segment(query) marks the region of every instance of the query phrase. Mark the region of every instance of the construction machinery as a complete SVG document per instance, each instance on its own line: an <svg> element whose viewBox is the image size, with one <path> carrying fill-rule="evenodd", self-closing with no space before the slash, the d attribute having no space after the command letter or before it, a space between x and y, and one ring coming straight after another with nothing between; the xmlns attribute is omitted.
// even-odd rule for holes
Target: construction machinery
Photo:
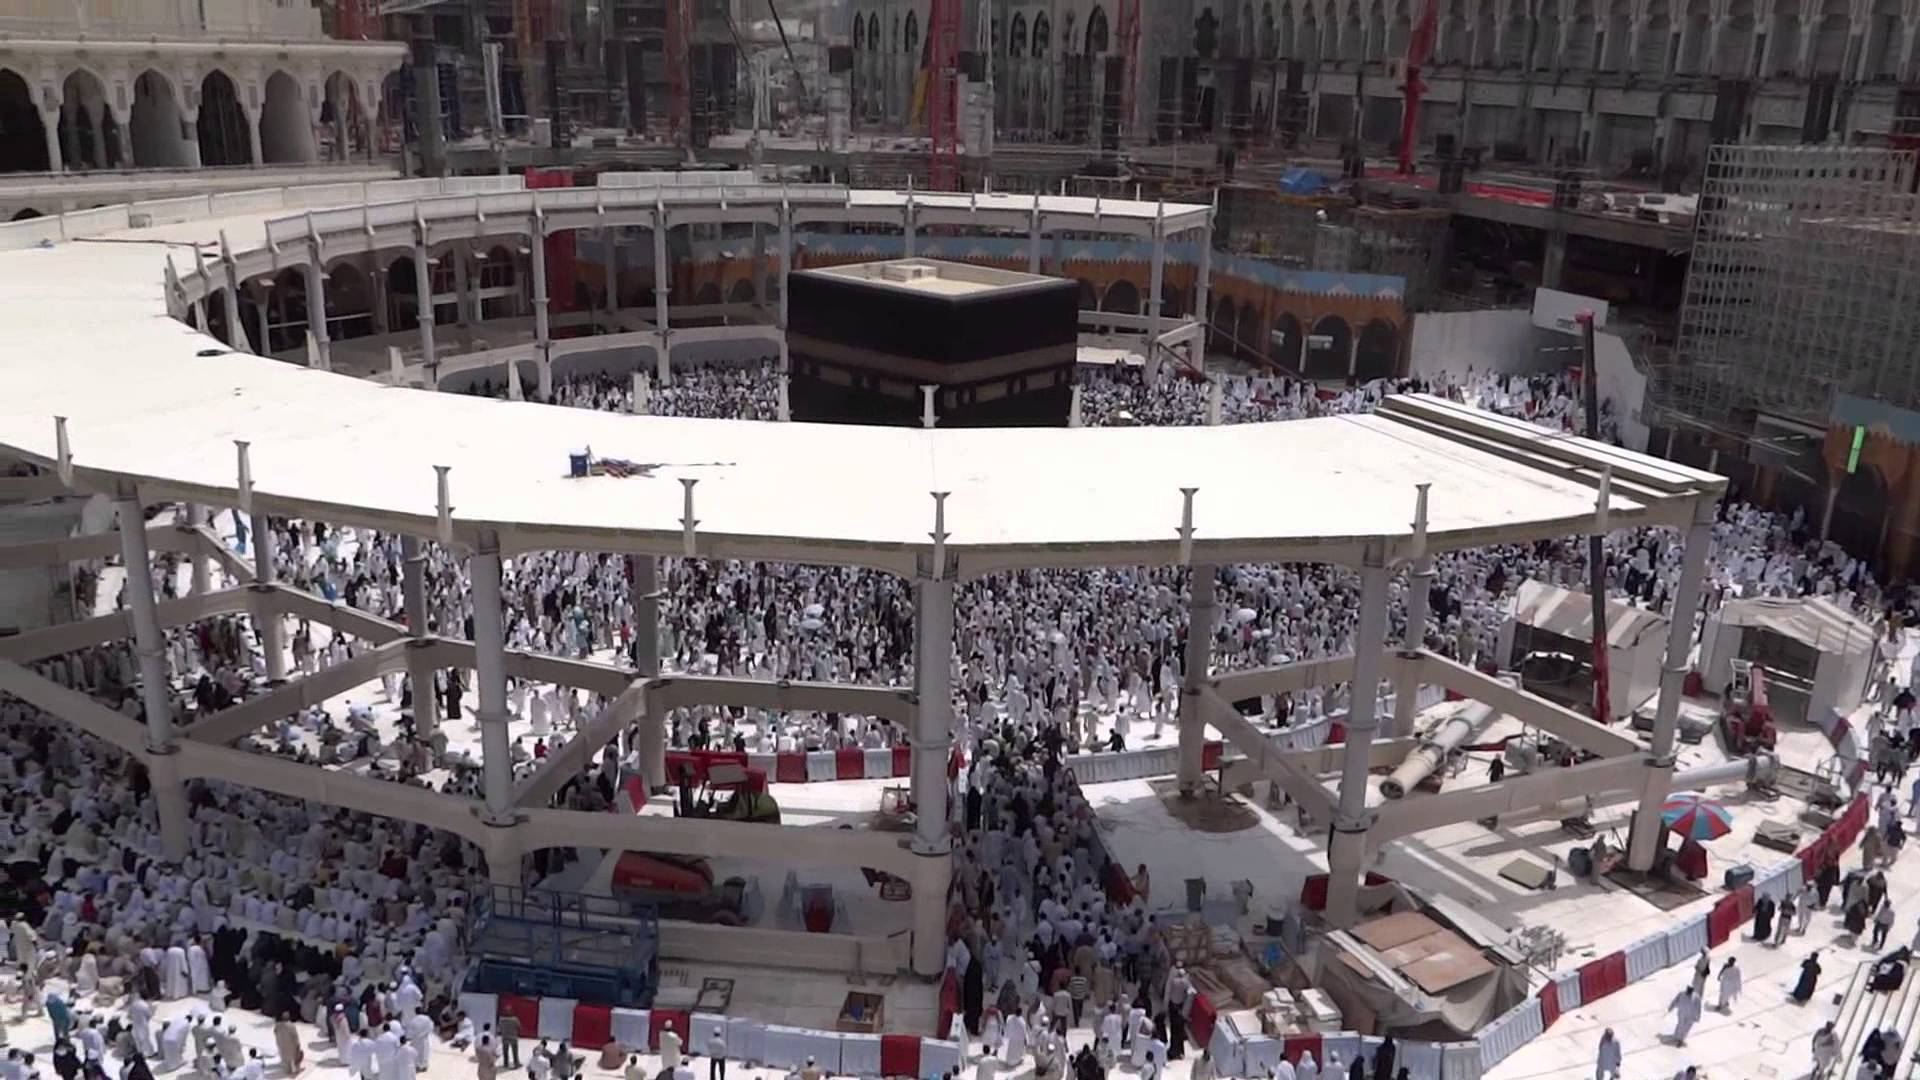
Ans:
<svg viewBox="0 0 1920 1080"><path fill-rule="evenodd" d="M1732 679L1723 696L1720 718L1721 734L1730 755L1745 755L1760 750L1773 750L1777 741L1777 732L1768 704L1764 669L1748 660L1736 658L1731 660Z"/></svg>
<svg viewBox="0 0 1920 1080"><path fill-rule="evenodd" d="M761 898L754 880L737 875L717 881L711 864L704 857L661 853L625 852L616 863L610 885L614 897L627 903L648 906L662 919L730 926L750 925L760 914Z"/></svg>
<svg viewBox="0 0 1920 1080"><path fill-rule="evenodd" d="M936 191L955 190L960 176L959 106L956 81L963 0L931 0L926 58L928 85L927 113L930 142L930 188Z"/></svg>
<svg viewBox="0 0 1920 1080"><path fill-rule="evenodd" d="M1409 36L1403 66L1403 113L1398 158L1399 174L1410 175L1414 172L1415 147L1418 133L1419 107L1426 88L1421 79L1421 71L1431 54L1435 38L1439 0L1420 0L1420 13Z"/></svg>
<svg viewBox="0 0 1920 1080"><path fill-rule="evenodd" d="M706 766L703 777L693 778L691 768L679 780L683 796L675 803L675 816L767 824L780 824L779 804L769 792L765 770L717 760Z"/></svg>

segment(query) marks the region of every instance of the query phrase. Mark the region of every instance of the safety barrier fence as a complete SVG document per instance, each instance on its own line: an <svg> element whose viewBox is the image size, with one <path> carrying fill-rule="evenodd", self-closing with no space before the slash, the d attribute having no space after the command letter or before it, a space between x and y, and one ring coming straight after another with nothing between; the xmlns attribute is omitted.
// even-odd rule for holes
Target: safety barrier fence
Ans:
<svg viewBox="0 0 1920 1080"><path fill-rule="evenodd" d="M634 1009L587 1003L564 998L462 993L459 1005L478 1029L491 1024L497 1033L501 1016L513 1015L522 1037L568 1043L574 1049L596 1051L615 1041L630 1052L659 1051L662 1035L671 1030L681 1041L683 1051L702 1056L721 1056L732 1063L796 1070L810 1063L830 1074L864 1077L910 1077L935 1080L961 1067L962 1048L953 1042L906 1034L871 1034L818 1030L764 1023L747 1018L663 1008Z"/></svg>

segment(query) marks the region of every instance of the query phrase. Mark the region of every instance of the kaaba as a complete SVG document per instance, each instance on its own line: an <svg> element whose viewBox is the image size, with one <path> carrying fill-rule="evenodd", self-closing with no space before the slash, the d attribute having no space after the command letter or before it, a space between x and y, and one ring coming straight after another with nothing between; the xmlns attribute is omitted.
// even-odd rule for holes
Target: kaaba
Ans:
<svg viewBox="0 0 1920 1080"><path fill-rule="evenodd" d="M925 414L922 385L935 385L934 405L937 427L1066 425L1077 349L1078 285L1070 280L922 258L908 258L795 272L789 276L789 406L797 421L920 426Z"/></svg>

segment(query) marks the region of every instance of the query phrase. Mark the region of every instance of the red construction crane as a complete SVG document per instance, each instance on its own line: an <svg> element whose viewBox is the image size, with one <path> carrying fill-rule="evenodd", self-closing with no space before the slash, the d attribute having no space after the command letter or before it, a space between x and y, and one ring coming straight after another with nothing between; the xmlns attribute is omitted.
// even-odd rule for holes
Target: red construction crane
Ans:
<svg viewBox="0 0 1920 1080"><path fill-rule="evenodd" d="M1404 62L1403 113L1398 165L1401 176L1413 174L1419 110L1425 86L1421 79L1421 70L1431 55L1435 37L1439 0L1419 0L1420 11L1408 40Z"/></svg>
<svg viewBox="0 0 1920 1080"><path fill-rule="evenodd" d="M930 143L930 188L939 191L954 190L960 175L956 76L963 0L931 0L927 60L928 86L927 109Z"/></svg>
<svg viewBox="0 0 1920 1080"><path fill-rule="evenodd" d="M1138 46L1140 34L1140 0L1119 0L1119 40L1122 63L1122 97L1119 128L1123 137L1132 133L1135 122L1136 86L1139 79L1137 68Z"/></svg>

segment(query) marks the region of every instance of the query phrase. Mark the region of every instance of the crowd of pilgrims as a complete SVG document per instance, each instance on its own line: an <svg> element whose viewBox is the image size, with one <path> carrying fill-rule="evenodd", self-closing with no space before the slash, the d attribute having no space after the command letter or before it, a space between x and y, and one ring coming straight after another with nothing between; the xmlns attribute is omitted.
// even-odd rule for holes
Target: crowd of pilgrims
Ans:
<svg viewBox="0 0 1920 1080"><path fill-rule="evenodd" d="M0 769L20 914L8 928L7 954L63 1036L49 1062L10 1050L0 1080L97 1077L111 1064L135 1080L191 1062L203 1075L259 1080L266 1063L222 1015L232 1005L273 1018L278 1067L297 1072L303 1055L293 1021L317 1024L359 1080L406 1080L438 1046L472 1047L482 1080L519 1049L464 1021L448 978L460 967L466 901L485 869L474 847L424 828L200 781L190 784L194 855L178 867L161 863L151 793L137 765L21 704L0 705ZM1128 568L1003 573L957 589L956 690L969 762L960 782L964 833L958 850L948 964L963 988L958 1034L983 1078L1031 1062L1041 1080L1096 1080L1121 1061L1147 1076L1189 1053L1182 1006L1192 987L1148 922L1151 882L1111 866L1062 756L1100 742L1081 716L1117 714L1105 742L1124 743L1130 724L1169 720L1187 631L1185 570ZM668 559L662 563L661 652L667 668L903 685L911 680L912 602L904 581L862 570ZM1212 662L1223 669L1338 653L1356 622L1357 581L1344 570L1322 566L1222 566ZM503 574L510 646L576 657L632 659L633 605L624 562L608 555L553 553L514 557ZM1865 612L1890 604L1861 564L1810 538L1798 519L1729 503L1715 527L1709 595L1822 593ZM1430 646L1471 661L1490 649L1501 598L1527 577L1581 587L1585 544L1551 541L1442 556L1431 592ZM281 579L384 618L404 618L398 538L314 522L274 521L269 535L248 537L236 519L237 543L269 544ZM282 720L257 748L305 757L379 758L380 774L417 782L447 753L443 736L407 729L385 746L364 703L339 722L319 709ZM236 615L169 632L168 657L184 709L221 709L258 682L264 665L247 624ZM894 732L853 719L694 713L676 718L675 743L777 749L890 742ZM769 373L724 369L678 373L648 407L687 415L760 415L773 404ZM1085 374L1090 417L1198 423L1208 399L1179 382L1149 391L1132 372ZM1680 555L1671 532L1636 530L1608 538L1610 590L1656 609L1671 595ZM1478 379L1423 384L1425 388L1560 426L1576 416L1566 381ZM139 715L135 663L122 644L84 650L38 663L42 673ZM1328 397L1272 379L1230 393L1235 419L1271 419L1367 409L1392 387L1378 384ZM517 683L510 704L533 725L528 762L602 704L567 690ZM438 632L472 636L464 566L428 544L430 616ZM303 672L345 661L356 647L297 621L289 629L294 666ZM1298 1062L1292 1077L1399 1079L1390 1046L1365 1062ZM555 396L586 407L631 408L616 379L564 381ZM1276 724L1316 716L1341 702L1315 691L1268 703ZM462 719L463 677L443 671L432 689L449 721ZM206 1006L155 1029L155 1002L202 997ZM472 770L453 768L442 785L471 792ZM396 674L385 692L404 705L415 691ZM1199 1048L1192 1076L1210 1080L1213 1065ZM1402 618L1405 577L1394 581L1393 619ZM179 575L161 560L165 588ZM1064 1031L1082 1030L1071 1054Z"/></svg>
<svg viewBox="0 0 1920 1080"><path fill-rule="evenodd" d="M10 992L20 994L21 1019L36 1005L54 1029L51 1047L8 1046L0 1072L8 1080L144 1077L190 1066L199 1076L259 1080L270 1065L299 1072L308 1040L294 1023L316 1024L364 1080L410 1078L438 1045L469 1045L477 1035L457 1007L469 896L485 877L479 849L431 828L218 783L189 783L190 841L185 861L164 863L150 781L137 762L20 702L0 703L0 785L8 815L0 839L7 851L0 892L8 916L0 935ZM81 691L105 693L117 676L111 659L101 654L51 670ZM235 1010L266 1016L273 1024L267 1056L246 1038L251 1027ZM193 1007L162 1020L155 1011L164 1003L193 998Z"/></svg>

